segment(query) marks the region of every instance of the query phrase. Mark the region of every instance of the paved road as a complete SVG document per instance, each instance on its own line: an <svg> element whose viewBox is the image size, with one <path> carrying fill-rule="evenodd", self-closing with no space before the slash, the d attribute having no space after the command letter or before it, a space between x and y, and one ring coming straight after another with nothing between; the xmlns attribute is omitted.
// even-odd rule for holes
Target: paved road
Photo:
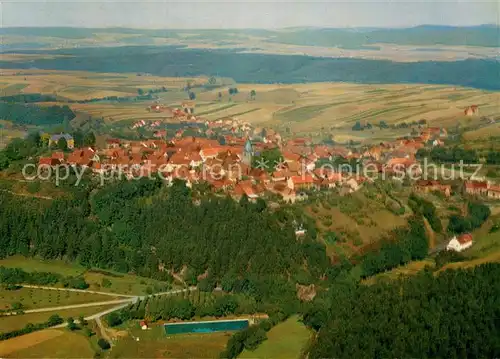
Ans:
<svg viewBox="0 0 500 359"><path fill-rule="evenodd" d="M37 308L38 309L23 310L23 314L37 313L53 311L66 310L70 309L83 308L95 306L99 306L115 304L123 304L127 305L133 302L136 299L134 298L130 299L126 299L107 301L95 302L91 302L79 304L70 305L53 307ZM17 312L11 312L9 313L4 313L4 315L13 315Z"/></svg>
<svg viewBox="0 0 500 359"><path fill-rule="evenodd" d="M151 296L160 296L177 294L183 292L196 290L196 287L190 287L186 289L180 289L157 293L151 295L139 296L128 295L86 290L67 288L60 288L21 284L23 287L30 288L51 290L77 292L98 294L116 297L124 297L125 299L112 300L108 301L84 303L79 304L55 307L33 309L24 311L25 314L43 312L80 308L113 304L118 304L117 306L110 308L98 313L85 317L84 320L95 320L100 329L102 337L108 341L112 345L113 345L112 341L107 332L101 320L101 317L110 313L124 308L133 303ZM52 328L62 328L67 326L67 323L63 323ZM11 315L15 313L6 313L6 315Z"/></svg>
<svg viewBox="0 0 500 359"><path fill-rule="evenodd" d="M121 309L126 307L132 303L136 302L138 300L142 300L147 297L152 295L146 296L135 296L128 299L104 302L109 304L114 303L121 303L117 306L95 314L89 316L84 318L86 320L95 320L101 332L101 336L112 346L114 345L112 340L109 336L107 332L105 327L102 322L101 317L106 315L110 313ZM196 287L191 287L187 289L174 290L153 294L156 296L171 295L179 293L186 291L192 291L196 289ZM63 323L52 328L62 328L67 326L67 323Z"/></svg>
<svg viewBox="0 0 500 359"><path fill-rule="evenodd" d="M105 292L90 290L77 289L69 288L62 288L43 286L32 285L22 284L18 284L21 286L27 288L43 289L47 290L68 291L73 292L88 293L104 295L115 297L138 298L136 297L138 296L113 293Z"/></svg>

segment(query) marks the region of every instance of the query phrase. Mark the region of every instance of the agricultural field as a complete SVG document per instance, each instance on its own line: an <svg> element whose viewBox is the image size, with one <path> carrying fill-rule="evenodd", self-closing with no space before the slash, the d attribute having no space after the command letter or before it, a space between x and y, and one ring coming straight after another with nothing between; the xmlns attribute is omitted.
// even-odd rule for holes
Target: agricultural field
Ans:
<svg viewBox="0 0 500 359"><path fill-rule="evenodd" d="M52 95L69 100L84 100L94 98L100 98L112 96L123 97L137 96L139 89L147 90L160 88L175 89L183 88L188 80L195 84L204 84L207 79L202 77L194 79L151 76L144 76L136 74L120 74L94 73L82 71L29 70L3 70L0 79L0 96L6 96L20 94L38 93Z"/></svg>
<svg viewBox="0 0 500 359"><path fill-rule="evenodd" d="M137 322L130 322L128 327L115 335L120 339L116 339L115 346L110 353L110 358L133 357L142 358L216 358L224 349L226 344L232 333L224 332L205 334L184 334L174 335L167 337L163 325L154 325L149 329L144 331L140 329Z"/></svg>
<svg viewBox="0 0 500 359"><path fill-rule="evenodd" d="M26 271L41 271L58 273L65 276L74 276L83 275L84 279L90 285L89 290L93 290L111 293L131 295L137 295L168 290L172 286L168 283L148 278L140 277L128 274L119 273L107 270L93 269L87 269L76 264L70 264L60 260L44 260L36 258L28 258L20 256L13 256L0 260L0 266L22 268Z"/></svg>
<svg viewBox="0 0 500 359"><path fill-rule="evenodd" d="M210 89L199 86L207 82L207 77L187 78L177 78L153 76L140 76L128 73L116 74L69 71L27 70L10 70L3 73L0 85L0 90L3 94L36 93L55 95L61 105L67 100L79 100L109 96L132 97L137 95L139 89L147 90L165 87L167 91L153 94L162 105L175 107L188 98L188 94L184 89L189 81L193 86L192 90L196 95L195 113L210 121L230 117L259 126L273 127L283 133L293 132L299 135L308 135L318 139L328 137L338 142L352 141L378 142L408 135L412 127L397 129L381 129L376 125L383 121L387 124L411 123L424 119L432 126L455 127L459 125L467 129L463 138L475 140L500 134L498 124L488 122L500 118L499 102L500 93L461 87L438 85L403 85L397 84L381 85L340 83L276 84L237 84L238 94L228 95L228 85ZM170 121L163 113L148 112L147 108L152 101L142 100L121 103L106 101L87 103L69 103L70 107L80 116L90 116L103 119L110 128L140 120L151 121L155 120ZM472 104L479 105L480 115L465 117L463 110ZM373 124L373 129L362 131L352 131L352 127L356 122ZM255 98L250 95L252 90L256 92Z"/></svg>
<svg viewBox="0 0 500 359"><path fill-rule="evenodd" d="M34 313L23 314L12 316L4 316L0 317L0 329L5 332L15 330L21 329L29 323L41 323L47 321L52 315L57 314L65 319L69 317L78 318L81 314L85 317L98 313L117 306L117 304L110 304L112 305L92 306L94 307L77 308L62 310Z"/></svg>
<svg viewBox="0 0 500 359"><path fill-rule="evenodd" d="M95 352L92 348L88 340L82 335L78 333L72 332L62 329L47 329L45 330L32 333L19 337L0 342L0 356L11 358L40 358L49 356L55 358L93 358Z"/></svg>
<svg viewBox="0 0 500 359"><path fill-rule="evenodd" d="M267 340L260 344L256 350L252 351L244 350L238 358L243 359L265 359L269 358L278 359L287 359L300 358L311 336L311 332L300 322L298 316L294 316L279 324L271 329L267 334Z"/></svg>
<svg viewBox="0 0 500 359"><path fill-rule="evenodd" d="M90 293L63 291L58 291L23 287L23 288L11 290L0 288L0 310L7 310L12 308L13 303L21 304L24 310L40 308L45 308L79 304L93 302L97 302L113 300L119 298L110 296Z"/></svg>

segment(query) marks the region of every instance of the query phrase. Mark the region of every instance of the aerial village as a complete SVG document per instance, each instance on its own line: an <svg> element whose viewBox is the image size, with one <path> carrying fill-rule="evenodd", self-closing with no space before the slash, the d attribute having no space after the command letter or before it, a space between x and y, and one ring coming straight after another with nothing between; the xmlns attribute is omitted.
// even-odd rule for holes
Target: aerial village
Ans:
<svg viewBox="0 0 500 359"><path fill-rule="evenodd" d="M88 169L96 175L103 176L117 171L127 178L150 177L158 173L170 184L175 178L185 180L188 187L201 182L206 182L214 192L230 194L236 200L245 195L250 201L270 194L276 194L286 202L293 203L307 198L306 192L313 190L326 190L336 188L342 196L357 191L367 181L372 181L376 174L410 173L415 175L422 174L421 165L416 157L417 150L427 147L443 146L448 134L445 128L423 126L415 136L358 148L341 145L314 144L311 138L300 137L285 139L275 130L268 128L254 128L249 124L230 117L210 122L194 115L194 101L182 102L182 107L173 109L154 103L147 111L164 112L179 126L174 132L165 129L161 121L147 122L142 120L134 123L130 129L147 128L152 132L151 138L142 140L128 140L116 138L107 138L103 147L74 148L73 136L66 134L52 135L48 144L56 144L61 137L65 138L70 154L54 150L50 157L40 157L39 166L57 167L62 164ZM465 181L465 193L472 195L478 195L500 200L500 186L484 181ZM414 184L414 189L421 192L438 191L447 196L451 196L451 186L433 178L417 180ZM352 164L357 162L364 168L371 168L370 176L366 176L348 167L323 166L327 163L340 163ZM276 151L281 155L278 161L266 161L264 155L267 151Z"/></svg>

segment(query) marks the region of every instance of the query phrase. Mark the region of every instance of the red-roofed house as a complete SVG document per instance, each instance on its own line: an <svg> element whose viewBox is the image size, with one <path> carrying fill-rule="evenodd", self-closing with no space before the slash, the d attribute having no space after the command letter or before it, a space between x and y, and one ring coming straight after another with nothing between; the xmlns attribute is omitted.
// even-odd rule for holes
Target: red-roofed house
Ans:
<svg viewBox="0 0 500 359"><path fill-rule="evenodd" d="M465 192L470 195L486 195L488 191L488 184L487 182L473 181L467 181L465 184Z"/></svg>
<svg viewBox="0 0 500 359"><path fill-rule="evenodd" d="M500 185L495 185L497 186L490 186L487 193L488 197L494 199L500 199Z"/></svg>
<svg viewBox="0 0 500 359"><path fill-rule="evenodd" d="M60 151L56 151L58 152L53 152L51 156L54 159L56 159L60 161L61 162L65 161L64 160L64 153Z"/></svg>
<svg viewBox="0 0 500 359"><path fill-rule="evenodd" d="M205 161L210 158L215 158L223 149L220 147L208 147L201 150L200 153L201 158Z"/></svg>
<svg viewBox="0 0 500 359"><path fill-rule="evenodd" d="M469 116L477 115L479 113L479 109L477 105L472 105L465 108L464 113L464 115Z"/></svg>
<svg viewBox="0 0 500 359"><path fill-rule="evenodd" d="M447 246L447 250L452 250L458 252L460 252L472 246L473 242L472 235L468 233L467 234L463 234L458 236L454 236L450 241Z"/></svg>
<svg viewBox="0 0 500 359"><path fill-rule="evenodd" d="M301 189L309 189L317 186L315 185L314 178L309 174L303 174L305 175L297 176L292 176L287 180L287 184L289 188L294 190Z"/></svg>

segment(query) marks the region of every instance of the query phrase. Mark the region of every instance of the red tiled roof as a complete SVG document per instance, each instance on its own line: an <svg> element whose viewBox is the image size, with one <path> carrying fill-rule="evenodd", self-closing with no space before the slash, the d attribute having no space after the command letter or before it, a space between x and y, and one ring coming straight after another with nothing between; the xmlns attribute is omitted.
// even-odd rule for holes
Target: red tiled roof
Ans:
<svg viewBox="0 0 500 359"><path fill-rule="evenodd" d="M465 234L463 234L457 237L458 242L463 245L464 244L471 242L472 242L472 235L469 233Z"/></svg>
<svg viewBox="0 0 500 359"><path fill-rule="evenodd" d="M291 178L292 182L296 185L301 184L310 184L314 183L314 179L313 178L310 174L307 174L303 176L292 176Z"/></svg>
<svg viewBox="0 0 500 359"><path fill-rule="evenodd" d="M60 151L56 152L53 152L51 157L55 159L64 160L64 153Z"/></svg>
<svg viewBox="0 0 500 359"><path fill-rule="evenodd" d="M486 182L473 181L469 181L465 183L466 190L467 189L487 189L488 187L488 183Z"/></svg>

